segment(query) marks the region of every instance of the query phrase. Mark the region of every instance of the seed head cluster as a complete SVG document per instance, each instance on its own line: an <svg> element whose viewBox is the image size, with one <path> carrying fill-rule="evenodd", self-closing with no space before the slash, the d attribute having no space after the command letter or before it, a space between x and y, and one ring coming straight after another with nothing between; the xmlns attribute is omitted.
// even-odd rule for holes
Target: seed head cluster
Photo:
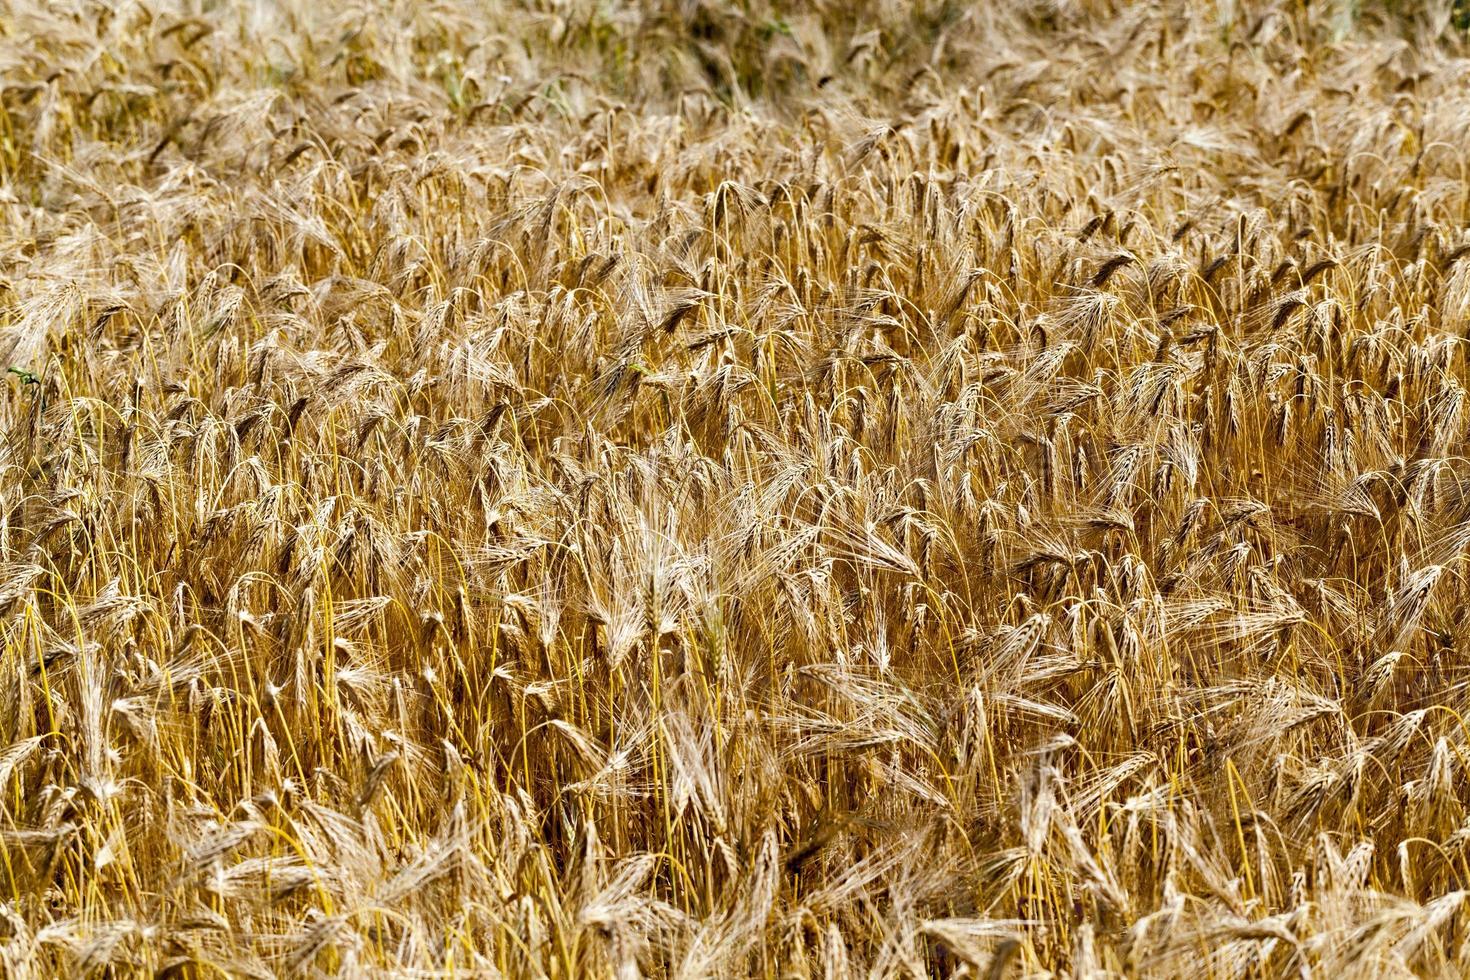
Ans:
<svg viewBox="0 0 1470 980"><path fill-rule="evenodd" d="M0 977L677 977L1353 978L1470 975L1470 397L1470 47L1462 4L1369 0L616 0L0 0L0 786Z"/></svg>

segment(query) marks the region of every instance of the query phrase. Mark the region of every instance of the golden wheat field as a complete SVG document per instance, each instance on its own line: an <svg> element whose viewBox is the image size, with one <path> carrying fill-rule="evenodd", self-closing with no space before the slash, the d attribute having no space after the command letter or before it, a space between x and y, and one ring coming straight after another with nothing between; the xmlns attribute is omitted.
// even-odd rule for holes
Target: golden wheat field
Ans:
<svg viewBox="0 0 1470 980"><path fill-rule="evenodd" d="M1470 975L1470 458L1470 3L1357 0L917 0L0 0L0 942L0 977L1015 978L1348 978Z"/></svg>

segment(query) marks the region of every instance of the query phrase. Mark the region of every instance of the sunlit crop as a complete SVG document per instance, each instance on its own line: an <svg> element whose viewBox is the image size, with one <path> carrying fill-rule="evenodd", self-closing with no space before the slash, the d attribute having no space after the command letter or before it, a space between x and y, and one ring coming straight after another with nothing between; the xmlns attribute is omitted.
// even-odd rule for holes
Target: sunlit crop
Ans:
<svg viewBox="0 0 1470 980"><path fill-rule="evenodd" d="M0 977L706 977L1365 977L1470 974L1470 453L1470 43L1452 2L765 0L0 0L0 912Z"/></svg>

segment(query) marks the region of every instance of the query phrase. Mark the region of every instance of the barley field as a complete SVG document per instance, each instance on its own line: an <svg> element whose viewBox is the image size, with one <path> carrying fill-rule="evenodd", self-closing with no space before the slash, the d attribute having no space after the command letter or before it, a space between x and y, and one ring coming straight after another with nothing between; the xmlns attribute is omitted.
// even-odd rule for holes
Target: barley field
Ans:
<svg viewBox="0 0 1470 980"><path fill-rule="evenodd" d="M1373 0L802 0L0 0L0 949L0 977L763 977L1353 978L1470 975L1470 351L1470 3Z"/></svg>

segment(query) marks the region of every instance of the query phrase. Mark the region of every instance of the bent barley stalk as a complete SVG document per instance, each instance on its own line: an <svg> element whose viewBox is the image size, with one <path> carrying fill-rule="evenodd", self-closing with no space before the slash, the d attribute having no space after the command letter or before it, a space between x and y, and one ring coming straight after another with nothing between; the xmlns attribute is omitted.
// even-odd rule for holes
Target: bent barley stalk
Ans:
<svg viewBox="0 0 1470 980"><path fill-rule="evenodd" d="M1470 974L1467 611L1470 192L1463 165L1470 87L1461 4L1237 2L661 1L624 2L0 0L0 976L190 976L1446 976Z"/></svg>

